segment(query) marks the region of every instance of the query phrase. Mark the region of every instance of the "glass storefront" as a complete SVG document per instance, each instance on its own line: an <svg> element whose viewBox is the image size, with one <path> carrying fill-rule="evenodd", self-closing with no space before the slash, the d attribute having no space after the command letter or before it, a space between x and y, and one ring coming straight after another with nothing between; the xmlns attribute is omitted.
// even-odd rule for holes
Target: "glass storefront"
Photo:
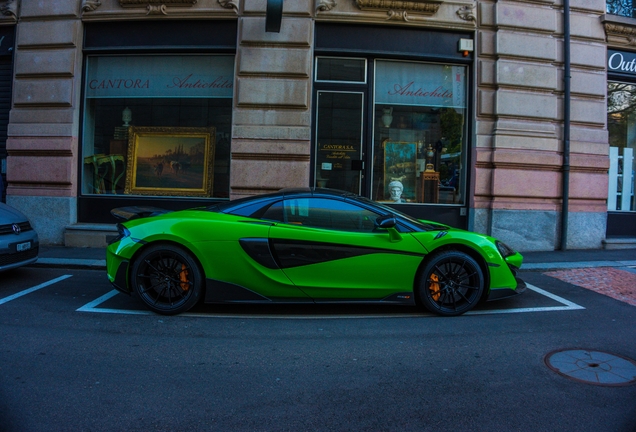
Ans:
<svg viewBox="0 0 636 432"><path fill-rule="evenodd" d="M372 198L381 201L403 203L462 204L465 178L464 171L465 162L464 141L465 132L466 100L465 67L412 62L384 61L375 62L373 162L373 183Z"/></svg>
<svg viewBox="0 0 636 432"><path fill-rule="evenodd" d="M399 204L465 204L467 146L466 142L467 88L465 66L394 60L317 57L316 62L316 76L315 161L314 182L316 186L341 189L364 194L377 201Z"/></svg>
<svg viewBox="0 0 636 432"><path fill-rule="evenodd" d="M116 55L112 56L91 56L87 58L82 149L82 174L81 191L84 196L97 195L113 195L229 198L230 141L234 66L234 55Z"/></svg>
<svg viewBox="0 0 636 432"><path fill-rule="evenodd" d="M609 81L608 86L608 116L607 120L610 146L610 157L608 203L608 211L636 211L635 186L636 161L634 157L636 145L636 85L627 83Z"/></svg>

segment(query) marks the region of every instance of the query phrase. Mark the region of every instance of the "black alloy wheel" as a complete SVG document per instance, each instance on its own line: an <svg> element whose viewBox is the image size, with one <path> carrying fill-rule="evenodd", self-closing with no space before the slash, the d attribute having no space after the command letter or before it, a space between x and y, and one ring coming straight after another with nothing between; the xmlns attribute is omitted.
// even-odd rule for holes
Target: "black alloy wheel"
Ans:
<svg viewBox="0 0 636 432"><path fill-rule="evenodd" d="M481 299L484 288L484 277L480 266L473 258L464 252L456 251L443 251L432 256L427 263L423 270L419 288L419 299L428 310L436 314L446 316L453 316L460 315L472 309Z"/></svg>
<svg viewBox="0 0 636 432"><path fill-rule="evenodd" d="M166 315L173 315L185 312L193 307L200 300L203 284L203 275L198 265L189 252L180 247L171 245L162 244L148 247L136 258L131 269L131 282L135 291L148 308L155 312Z"/></svg>

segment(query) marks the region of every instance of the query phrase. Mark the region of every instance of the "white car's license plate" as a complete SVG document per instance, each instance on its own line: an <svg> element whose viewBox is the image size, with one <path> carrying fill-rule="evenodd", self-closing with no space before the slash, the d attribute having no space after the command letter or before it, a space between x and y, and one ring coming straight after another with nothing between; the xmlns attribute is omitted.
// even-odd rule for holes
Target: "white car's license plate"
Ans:
<svg viewBox="0 0 636 432"><path fill-rule="evenodd" d="M31 248L31 242L26 242L22 243L18 243L16 247L18 252L20 252L28 250Z"/></svg>

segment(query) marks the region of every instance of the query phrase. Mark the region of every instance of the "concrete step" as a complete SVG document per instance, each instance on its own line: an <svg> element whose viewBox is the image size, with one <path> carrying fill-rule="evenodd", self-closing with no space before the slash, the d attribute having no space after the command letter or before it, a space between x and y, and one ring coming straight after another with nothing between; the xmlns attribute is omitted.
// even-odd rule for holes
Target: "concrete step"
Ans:
<svg viewBox="0 0 636 432"><path fill-rule="evenodd" d="M636 248L636 237L624 237L620 238L608 238L603 241L603 249L632 249Z"/></svg>
<svg viewBox="0 0 636 432"><path fill-rule="evenodd" d="M64 244L66 247L97 248L105 248L109 242L117 236L116 224L100 224L78 223L66 227L64 235Z"/></svg>

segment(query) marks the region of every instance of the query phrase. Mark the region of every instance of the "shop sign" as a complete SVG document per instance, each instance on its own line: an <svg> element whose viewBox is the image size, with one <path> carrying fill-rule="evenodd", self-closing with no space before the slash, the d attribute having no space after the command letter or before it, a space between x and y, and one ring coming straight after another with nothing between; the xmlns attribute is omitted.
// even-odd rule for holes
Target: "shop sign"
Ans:
<svg viewBox="0 0 636 432"><path fill-rule="evenodd" d="M346 168L346 161L350 161L352 154L357 157L359 153L359 148L358 146L343 144L319 144L319 150L321 153L321 159L327 162L322 164L322 169L331 170L341 170Z"/></svg>
<svg viewBox="0 0 636 432"><path fill-rule="evenodd" d="M377 61L376 66L376 75L375 96L376 104L447 107L462 108L466 107L465 67L461 66L437 65L430 64L381 61Z"/></svg>
<svg viewBox="0 0 636 432"><path fill-rule="evenodd" d="M85 93L87 98L233 98L233 78L234 56L104 56L89 58Z"/></svg>
<svg viewBox="0 0 636 432"><path fill-rule="evenodd" d="M636 76L636 53L626 52L620 51L608 50L608 71L612 73L617 73L624 74L632 76Z"/></svg>

